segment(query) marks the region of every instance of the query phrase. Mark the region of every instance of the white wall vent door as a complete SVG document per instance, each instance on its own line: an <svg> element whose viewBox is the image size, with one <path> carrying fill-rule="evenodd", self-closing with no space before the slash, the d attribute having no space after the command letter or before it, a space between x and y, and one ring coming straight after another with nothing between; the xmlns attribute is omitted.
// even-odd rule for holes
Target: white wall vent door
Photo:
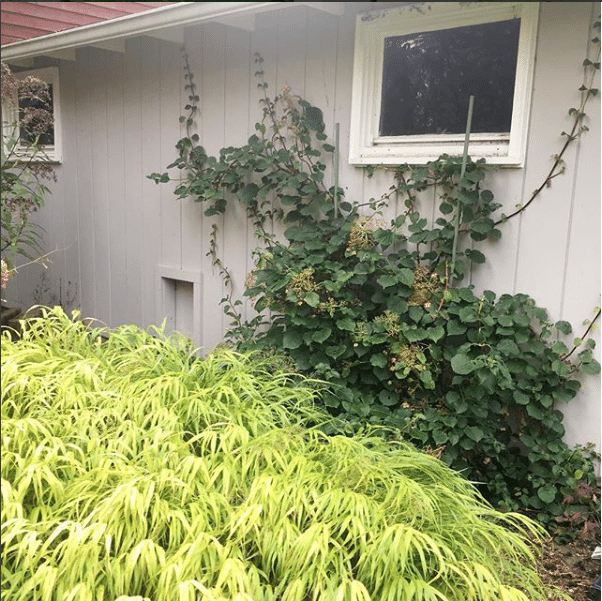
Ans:
<svg viewBox="0 0 602 601"><path fill-rule="evenodd" d="M162 323L165 319L167 331L177 331L192 339L196 346L200 346L202 337L201 324L201 308L202 276L200 271L175 268L161 265L157 267L157 323Z"/></svg>

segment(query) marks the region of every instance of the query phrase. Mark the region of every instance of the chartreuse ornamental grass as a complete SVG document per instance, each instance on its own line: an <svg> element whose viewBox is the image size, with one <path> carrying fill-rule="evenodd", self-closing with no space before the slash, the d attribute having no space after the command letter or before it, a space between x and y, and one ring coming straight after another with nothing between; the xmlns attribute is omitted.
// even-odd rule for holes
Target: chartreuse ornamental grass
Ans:
<svg viewBox="0 0 602 601"><path fill-rule="evenodd" d="M175 347L159 329L150 333L134 327L120 327L103 342L100 329L93 329L55 309L45 317L31 322L18 342L2 337L2 593L5 600L82 601L132 600L341 601L538 601L548 597L533 568L535 560L529 538L543 536L539 527L517 514L499 514L482 501L468 482L437 460L406 445L386 443L382 438L327 436L315 425L326 419L313 406L315 391L253 357L220 350L202 360Z"/></svg>

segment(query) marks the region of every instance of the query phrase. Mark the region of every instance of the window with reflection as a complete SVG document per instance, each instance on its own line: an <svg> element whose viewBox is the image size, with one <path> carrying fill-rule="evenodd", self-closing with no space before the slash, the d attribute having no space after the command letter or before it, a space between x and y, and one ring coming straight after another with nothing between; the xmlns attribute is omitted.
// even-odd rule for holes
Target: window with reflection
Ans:
<svg viewBox="0 0 602 601"><path fill-rule="evenodd" d="M520 166L524 158L535 58L539 3L478 2L427 2L409 4L362 14L357 17L350 139L350 160L351 164L424 163L445 154L462 154L470 95L475 97L471 126L470 153L474 158L484 157L492 163Z"/></svg>

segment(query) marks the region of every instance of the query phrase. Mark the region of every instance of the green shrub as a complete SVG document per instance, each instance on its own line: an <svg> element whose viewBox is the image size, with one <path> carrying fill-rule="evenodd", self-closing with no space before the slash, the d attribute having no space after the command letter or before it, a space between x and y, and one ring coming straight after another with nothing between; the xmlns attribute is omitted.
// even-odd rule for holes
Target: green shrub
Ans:
<svg viewBox="0 0 602 601"><path fill-rule="evenodd" d="M600 496L581 494L596 488L595 453L565 444L562 408L580 390L579 374L598 375L601 366L593 357L594 341L585 335L573 338L571 325L564 321L553 322L528 294L478 293L463 281L472 266L486 262L480 243L500 241L504 222L525 210L562 170L564 152L587 128L582 124L586 104L598 91L583 85L581 107L569 111L574 124L544 181L512 215L497 214L501 207L485 184L492 168L480 161L446 156L425 165L388 166L392 183L382 196L354 205L344 200L342 188L325 186L327 164L336 148L328 143L321 109L292 94L288 86L271 99L265 91L267 84L261 80L263 117L245 146L223 148L217 157L208 156L193 131L198 99L192 76L187 67L189 98L186 136L178 142L179 157L170 166L182 171L175 195L207 204L206 216L225 213L229 201L242 203L261 243L255 252L256 266L247 279L246 295L251 297L258 315L245 323L238 309L241 299L223 298L225 311L232 319L229 337L237 349L286 352L301 373L328 381L332 390L322 398L328 411L354 428L377 424L395 428L419 447L437 453L447 464L478 484L486 498L498 508L526 511L552 531L575 535L566 516L599 516ZM217 254L214 236L208 251L229 285L231 276ZM398 212L385 222L385 210L391 197L397 199ZM589 61L583 64L590 84L600 64ZM285 225L284 241L271 234L274 220ZM149 175L157 183L170 181L168 173Z"/></svg>
<svg viewBox="0 0 602 601"><path fill-rule="evenodd" d="M589 340L572 365L566 358L570 350L560 339L572 330L567 322L550 323L545 312L527 294L497 296L488 290L478 297L470 286L449 287L437 268L409 251L390 249L395 230L353 214L295 225L284 232L288 242L275 244L262 254L246 294L254 297L257 310L271 314L266 328L241 324L232 333L240 349L284 349L302 373L327 380L332 388L323 398L330 413L352 424L382 424L396 428L419 447L437 452L446 463L479 484L490 502L508 509L526 509L553 531L578 485L594 486L597 479L593 462L587 449L571 449L562 439L565 431L560 407L572 399L581 387L575 373L598 374L600 367L592 355L593 341ZM592 496L589 511L599 513L599 497Z"/></svg>
<svg viewBox="0 0 602 601"><path fill-rule="evenodd" d="M541 529L522 515L498 513L485 503L467 481L434 458L401 443L393 444L367 434L327 436L319 426L326 417L314 407L315 394L311 384L274 369L274 362L221 349L203 360L167 341L160 329L148 333L133 327L121 327L104 340L105 331L68 318L58 308L29 324L18 342L2 336L2 592L8 600L120 600L332 600L535 601L549 598L535 572L532 544L542 537Z"/></svg>
<svg viewBox="0 0 602 601"><path fill-rule="evenodd" d="M40 226L31 221L31 215L43 206L49 190L44 181L55 178L53 166L46 160L44 148L39 140L51 131L53 120L48 84L32 76L21 79L16 78L8 66L1 62L2 101L3 110L2 123L3 136L0 150L1 202L0 212L1 222L0 251L2 255L1 266L1 288L5 288L9 278L16 274L18 268L36 262L43 264L47 256L42 254ZM25 106L17 111L10 110L17 98L25 101ZM18 266L14 263L18 257L28 259L27 263Z"/></svg>

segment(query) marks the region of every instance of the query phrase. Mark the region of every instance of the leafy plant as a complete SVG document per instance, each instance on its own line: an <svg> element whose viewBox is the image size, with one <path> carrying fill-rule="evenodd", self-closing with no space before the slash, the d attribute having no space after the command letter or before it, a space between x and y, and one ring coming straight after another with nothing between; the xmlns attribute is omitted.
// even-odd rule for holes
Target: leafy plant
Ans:
<svg viewBox="0 0 602 601"><path fill-rule="evenodd" d="M327 416L314 407L314 383L293 379L269 361L223 349L201 360L183 343L172 345L160 329L144 331L129 325L110 331L68 317L57 308L25 324L22 338L16 342L2 335L2 593L14 600L110 599L283 601L334 600L538 601L550 598L532 567L542 529L523 515L499 513L486 504L470 484L439 461L402 442L392 443L368 434L326 436L320 426Z"/></svg>
<svg viewBox="0 0 602 601"><path fill-rule="evenodd" d="M588 345L580 352L575 366L563 359L570 351L563 342L546 343L560 331L569 332L567 323L550 324L544 311L526 295L503 295L498 298L490 291L477 298L470 287L447 288L445 277L407 252L391 253L389 247L375 242L388 232L353 214L345 218L324 220L309 227L296 226L287 230L288 244L275 245L263 256L247 294L256 297L255 308L273 313L268 329L249 340L241 339L242 348L284 348L302 372L329 380L333 390L323 398L331 413L349 422L381 424L398 427L405 436L423 448L437 449L442 459L480 484L487 498L506 507L533 509L544 524L560 513L564 491L577 471L591 484L597 479L592 464L577 451L572 472L565 468L570 451L563 441L562 413L555 407L574 398L580 383L569 377L580 369L587 374L600 371Z"/></svg>
<svg viewBox="0 0 602 601"><path fill-rule="evenodd" d="M558 525L556 531L556 538L571 540L578 536L584 540L589 540L595 543L599 542L600 524L600 480L593 477L583 479L581 471L578 469L568 475L572 480L564 489L565 495L562 501L563 512L554 518ZM578 447L579 452L599 462L600 456L591 443L584 448ZM568 457L569 466L573 458L572 455Z"/></svg>
<svg viewBox="0 0 602 601"><path fill-rule="evenodd" d="M389 169L394 182L382 196L355 207L344 201L342 188L324 186L325 158L336 149L327 142L321 110L292 94L288 87L271 99L262 80L261 58L257 56L264 117L245 146L223 148L218 157L208 157L193 130L198 98L190 69L186 65L189 99L186 137L178 142L179 158L168 167L180 169L183 176L175 194L209 204L206 215L222 214L233 197L245 205L260 242L245 294L253 300L258 316L244 323L239 312L240 299L223 298L225 311L233 319L229 337L239 349L284 350L301 373L330 382L322 400L330 413L353 429L368 424L396 428L404 437L435 454L475 482L490 501L501 508L528 511L553 531L560 516L573 510L572 494L581 487L594 487L597 479L592 458L579 448L571 449L563 442L562 405L573 398L581 386L575 375L600 373L600 366L593 356L594 342L585 335L571 339L572 326L566 321L550 322L545 310L526 294L476 294L471 286L460 285L470 266L487 260L478 243L500 240L502 223L520 213L563 171L562 156L570 144L587 129L583 123L585 105L598 91L584 86L580 109L570 109L575 123L542 186L511 216L496 214L500 207L485 182L491 169L483 160L468 162L462 176L461 158L445 156L424 166L403 165ZM432 189L437 190L439 214L431 226L420 210L421 194ZM395 196L405 199L405 211L387 223L383 217L388 200ZM287 225L284 241L276 239L267 225L277 218ZM583 64L591 82L599 61ZM210 252L228 282L229 274L211 246ZM170 180L168 173L150 175L157 183ZM590 506L599 511L599 496Z"/></svg>
<svg viewBox="0 0 602 601"><path fill-rule="evenodd" d="M19 256L25 257L30 262L44 262L40 245L41 235L40 228L30 220L31 214L43 206L49 190L43 181L55 178L52 166L44 160L44 150L38 141L52 127L53 116L49 106L49 94L46 83L31 76L21 80L17 79L6 64L2 62L2 103L4 108L13 106L19 98L24 108L8 112L8 121L4 110L2 124L3 136L1 154L1 185L2 197L1 220L2 288L6 285L7 279L18 271L14 260Z"/></svg>

